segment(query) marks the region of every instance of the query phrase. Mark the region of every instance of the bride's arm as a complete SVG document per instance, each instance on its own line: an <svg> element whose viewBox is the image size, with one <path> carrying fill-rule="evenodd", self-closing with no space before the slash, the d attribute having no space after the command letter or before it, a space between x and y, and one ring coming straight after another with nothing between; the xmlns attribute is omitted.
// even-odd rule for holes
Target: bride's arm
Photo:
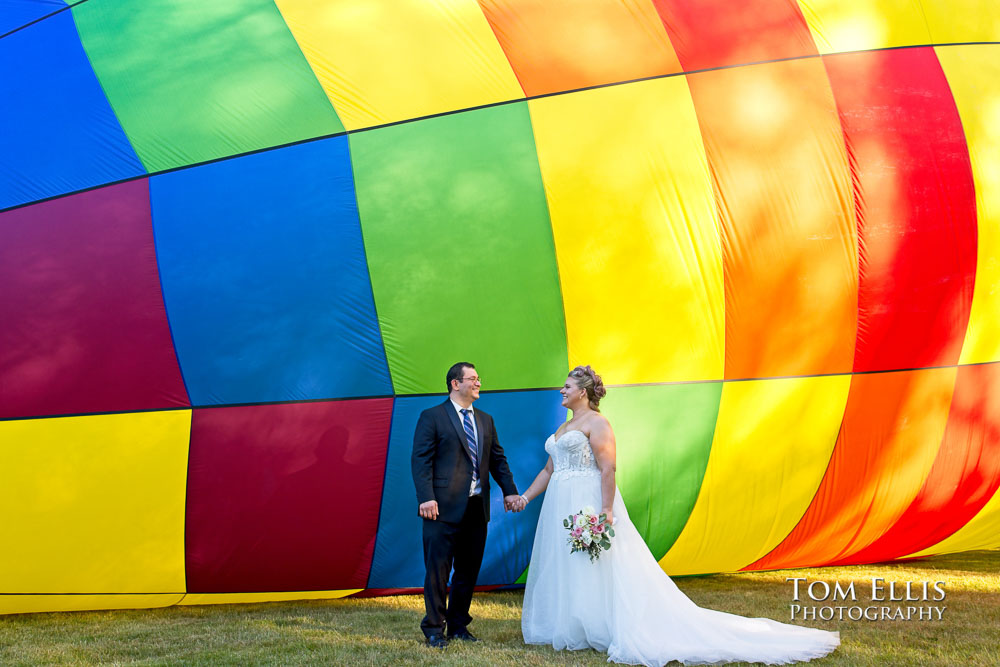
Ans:
<svg viewBox="0 0 1000 667"><path fill-rule="evenodd" d="M546 464L526 491L522 495L526 504L545 491L549 482L553 469L553 463L550 455Z"/></svg>
<svg viewBox="0 0 1000 667"><path fill-rule="evenodd" d="M610 524L613 520L612 510L616 487L615 475L616 469L616 445L613 430L606 418L600 417L592 426L590 436L590 443L595 456L598 467L601 471L602 513L607 515L607 520Z"/></svg>

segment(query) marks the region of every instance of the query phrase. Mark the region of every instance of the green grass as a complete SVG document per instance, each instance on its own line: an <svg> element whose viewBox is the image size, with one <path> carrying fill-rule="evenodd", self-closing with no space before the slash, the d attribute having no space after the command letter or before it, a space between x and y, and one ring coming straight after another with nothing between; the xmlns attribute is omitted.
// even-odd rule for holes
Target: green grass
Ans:
<svg viewBox="0 0 1000 667"><path fill-rule="evenodd" d="M521 591L477 594L473 604L473 630L483 641L469 645L456 642L443 652L424 647L418 625L423 613L421 596L405 596L282 603L181 607L153 610L29 614L0 617L0 665L72 664L201 664L205 665L298 664L510 665L605 664L605 655L593 651L557 652L548 647L524 646L520 632ZM700 605L748 616L765 616L787 623L793 590L785 577L800 576L814 580L856 582L860 605L868 604L871 577L881 577L887 581L945 581L947 600L927 604L948 605L943 621L814 621L803 624L841 632L842 645L834 654L810 664L828 666L903 665L997 665L997 629L1000 625L1000 551L980 551L896 564L678 578L678 586Z"/></svg>

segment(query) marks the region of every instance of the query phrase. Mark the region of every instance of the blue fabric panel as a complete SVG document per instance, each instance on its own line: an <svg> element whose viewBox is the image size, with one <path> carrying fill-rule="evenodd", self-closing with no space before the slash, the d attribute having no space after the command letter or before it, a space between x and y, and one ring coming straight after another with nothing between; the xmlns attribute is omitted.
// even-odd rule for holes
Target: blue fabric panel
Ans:
<svg viewBox="0 0 1000 667"><path fill-rule="evenodd" d="M78 37L71 12L66 11L0 39L0 129L0 209L98 185L145 173L100 86Z"/></svg>
<svg viewBox="0 0 1000 667"><path fill-rule="evenodd" d="M346 137L339 137L154 176L150 185L155 238L167 312L186 385L194 405L223 404L392 395L392 387L377 322L361 234Z"/></svg>
<svg viewBox="0 0 1000 667"><path fill-rule="evenodd" d="M424 574L421 528L410 464L414 431L419 414L424 410L445 400L443 396L400 398L395 399L379 524L368 588L411 588L423 586ZM484 393L474 405L493 416L500 443L503 448L519 491L526 490L547 460L543 442L567 418L559 392L539 391ZM491 516L483 564L478 581L479 585L512 584L528 566L542 498L536 499L521 513L504 512L502 493L491 476ZM489 369L481 368L481 372L488 377Z"/></svg>
<svg viewBox="0 0 1000 667"><path fill-rule="evenodd" d="M16 29L65 7L67 3L62 0L0 0L0 36Z"/></svg>

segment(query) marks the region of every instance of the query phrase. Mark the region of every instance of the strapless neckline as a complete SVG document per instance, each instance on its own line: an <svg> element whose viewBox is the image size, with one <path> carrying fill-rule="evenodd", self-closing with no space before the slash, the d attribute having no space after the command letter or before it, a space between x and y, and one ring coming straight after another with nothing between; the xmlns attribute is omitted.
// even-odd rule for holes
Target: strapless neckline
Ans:
<svg viewBox="0 0 1000 667"><path fill-rule="evenodd" d="M555 433L549 436L553 439L553 443L557 443L564 438L570 434L574 432L579 433L585 437L589 442L589 437L583 431L576 429L569 429L560 436L556 437Z"/></svg>

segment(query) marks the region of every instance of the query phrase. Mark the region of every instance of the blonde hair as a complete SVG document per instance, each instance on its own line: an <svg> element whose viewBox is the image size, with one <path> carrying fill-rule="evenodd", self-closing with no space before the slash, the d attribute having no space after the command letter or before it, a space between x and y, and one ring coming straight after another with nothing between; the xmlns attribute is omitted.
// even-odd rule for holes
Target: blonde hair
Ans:
<svg viewBox="0 0 1000 667"><path fill-rule="evenodd" d="M599 402L607 393L600 375L599 375L588 365L584 366L577 366L569 373L569 377L573 378L578 386L586 391L590 408L595 411L599 411Z"/></svg>

